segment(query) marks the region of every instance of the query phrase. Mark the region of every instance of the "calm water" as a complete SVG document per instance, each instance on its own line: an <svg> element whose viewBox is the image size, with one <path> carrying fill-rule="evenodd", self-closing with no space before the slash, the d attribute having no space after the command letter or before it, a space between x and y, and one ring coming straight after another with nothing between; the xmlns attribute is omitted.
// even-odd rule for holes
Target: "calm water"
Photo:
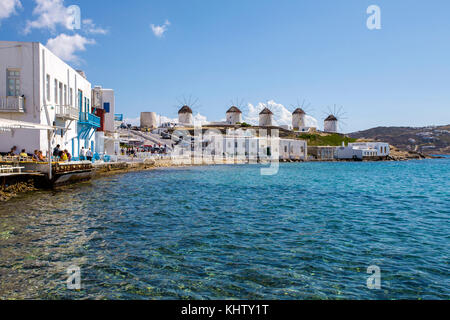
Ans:
<svg viewBox="0 0 450 320"><path fill-rule="evenodd" d="M225 166L162 170L114 176L52 192L44 191L20 197L0 206L0 298L31 298L48 299L59 298L162 299L349 299L450 299L450 182L450 159L405 162L365 163L309 163L283 164L277 176L260 176L259 166ZM81 269L83 290L78 293L66 289L66 268L77 264ZM366 285L367 269L371 264L381 267L382 290L369 290Z"/></svg>

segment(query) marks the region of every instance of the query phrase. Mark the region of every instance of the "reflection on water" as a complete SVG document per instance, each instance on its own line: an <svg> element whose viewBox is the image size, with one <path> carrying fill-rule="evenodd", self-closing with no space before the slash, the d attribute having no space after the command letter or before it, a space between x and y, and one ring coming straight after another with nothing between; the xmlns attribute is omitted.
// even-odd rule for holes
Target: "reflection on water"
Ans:
<svg viewBox="0 0 450 320"><path fill-rule="evenodd" d="M449 164L448 160L396 163L311 163L283 164L277 177L260 176L257 166L224 166L153 171L114 176L65 188L54 192L42 191L20 197L0 206L0 299L36 298L41 299L81 298L108 299L222 299L304 299L327 298L387 299L450 298L448 257L449 253ZM66 288L66 269L73 264L81 267L82 289L79 293ZM366 288L367 266L380 265L382 272L382 289L373 291Z"/></svg>

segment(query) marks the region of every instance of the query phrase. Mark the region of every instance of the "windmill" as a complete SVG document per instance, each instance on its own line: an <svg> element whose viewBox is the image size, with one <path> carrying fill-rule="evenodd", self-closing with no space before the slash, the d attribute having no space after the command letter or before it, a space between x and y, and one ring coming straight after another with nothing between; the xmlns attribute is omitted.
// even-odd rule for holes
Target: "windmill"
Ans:
<svg viewBox="0 0 450 320"><path fill-rule="evenodd" d="M236 101L231 100L231 107L227 110L226 115L226 123L232 125L234 125L238 123L242 123L242 111L241 111L243 107L243 99L239 100L239 99L234 100Z"/></svg>
<svg viewBox="0 0 450 320"><path fill-rule="evenodd" d="M348 119L345 117L346 113L344 111L343 106L337 106L335 103L333 107L327 107L327 111L324 116L325 117L324 124L324 132L337 133L340 131L342 132L343 130L343 125L347 125L346 124L343 119Z"/></svg>
<svg viewBox="0 0 450 320"><path fill-rule="evenodd" d="M307 127L306 122L306 115L311 113L311 103L306 104L306 102L304 99L300 105L300 103L298 99L297 100L297 104L295 105L291 105L290 107L292 114L292 126L294 130L299 130L303 128Z"/></svg>
<svg viewBox="0 0 450 320"><path fill-rule="evenodd" d="M193 98L191 94L189 97L184 96L180 98L177 98L177 104L175 107L178 111L178 121L180 124L189 125L193 125L193 113L192 108L200 109L199 108L198 103L199 99L197 98Z"/></svg>

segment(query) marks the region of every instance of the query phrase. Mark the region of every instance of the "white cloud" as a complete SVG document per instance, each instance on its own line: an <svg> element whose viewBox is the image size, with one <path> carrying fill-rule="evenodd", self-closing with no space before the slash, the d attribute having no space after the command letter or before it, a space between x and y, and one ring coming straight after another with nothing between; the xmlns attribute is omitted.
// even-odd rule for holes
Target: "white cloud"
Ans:
<svg viewBox="0 0 450 320"><path fill-rule="evenodd" d="M21 2L18 0L0 0L0 21L3 19L9 18L11 15L16 14L16 9L18 9L22 7Z"/></svg>
<svg viewBox="0 0 450 320"><path fill-rule="evenodd" d="M255 106L249 103L247 110L244 111L243 117L243 121L254 125L258 125L259 121L259 114L263 109L267 107L274 113L273 120L273 124L278 126L285 125L292 125L292 112L287 109L286 107L281 104L279 104L272 100L265 103L260 102ZM313 127L318 127L318 121L311 116L307 115L306 118L306 125Z"/></svg>
<svg viewBox="0 0 450 320"><path fill-rule="evenodd" d="M167 30L170 25L170 23L167 19L164 24L159 26L160 25L156 25L152 24L150 26L153 33L156 37L161 38Z"/></svg>
<svg viewBox="0 0 450 320"><path fill-rule="evenodd" d="M78 51L86 51L86 45L95 44L95 40L86 38L77 34L73 35L60 34L55 38L49 39L46 45L48 49L52 51L56 55L62 59L68 62L72 62L79 63L80 61L79 57L75 53Z"/></svg>
<svg viewBox="0 0 450 320"><path fill-rule="evenodd" d="M100 34L104 35L108 33L108 30L98 27L93 23L92 19L85 19L82 21L83 25L83 31L90 34Z"/></svg>
<svg viewBox="0 0 450 320"><path fill-rule="evenodd" d="M53 32L56 32L57 27L62 27L67 30L72 30L80 29L80 31L86 34L106 34L107 30L100 27L97 27L91 19L85 19L81 21L81 11L79 7L73 6L66 7L64 4L64 0L35 0L36 6L33 11L33 15L37 16L36 20L28 21L27 22L24 32L26 34L30 33L34 29L48 29Z"/></svg>
<svg viewBox="0 0 450 320"><path fill-rule="evenodd" d="M209 121L208 121L206 116L204 116L199 113L197 113L197 114L193 116L194 123L197 124L205 125L209 123Z"/></svg>
<svg viewBox="0 0 450 320"><path fill-rule="evenodd" d="M60 25L69 30L73 30L73 21L74 17L64 5L64 0L35 0L36 6L33 11L33 15L38 15L37 19L33 21L27 21L26 27L24 32L27 34L33 29L40 29L47 28L51 30L51 31L55 31L57 26Z"/></svg>

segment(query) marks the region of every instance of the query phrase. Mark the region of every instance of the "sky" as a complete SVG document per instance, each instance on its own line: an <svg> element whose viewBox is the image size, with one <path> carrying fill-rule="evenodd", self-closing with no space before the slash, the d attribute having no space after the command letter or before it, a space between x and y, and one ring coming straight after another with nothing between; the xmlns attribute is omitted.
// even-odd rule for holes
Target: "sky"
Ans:
<svg viewBox="0 0 450 320"><path fill-rule="evenodd" d="M60 0L0 0L0 40L41 42L73 67L84 70L92 84L114 89L116 96L116 113L123 113L127 119L138 119L140 112L153 111L169 118L176 118L178 105L185 101L198 101L193 107L196 118L217 121L225 119L225 112L234 102L242 108L245 120L253 121L258 110L266 104L276 109L275 117L279 124L289 123L289 112L304 103L309 114L321 125L329 110L340 109L341 131L350 132L381 126L424 126L450 123L450 0L415 1L399 0L347 0L343 1L327 0L271 0L179 0L78 1ZM380 9L381 29L369 29L367 7L377 5ZM80 7L80 26L74 25L72 5Z"/></svg>

